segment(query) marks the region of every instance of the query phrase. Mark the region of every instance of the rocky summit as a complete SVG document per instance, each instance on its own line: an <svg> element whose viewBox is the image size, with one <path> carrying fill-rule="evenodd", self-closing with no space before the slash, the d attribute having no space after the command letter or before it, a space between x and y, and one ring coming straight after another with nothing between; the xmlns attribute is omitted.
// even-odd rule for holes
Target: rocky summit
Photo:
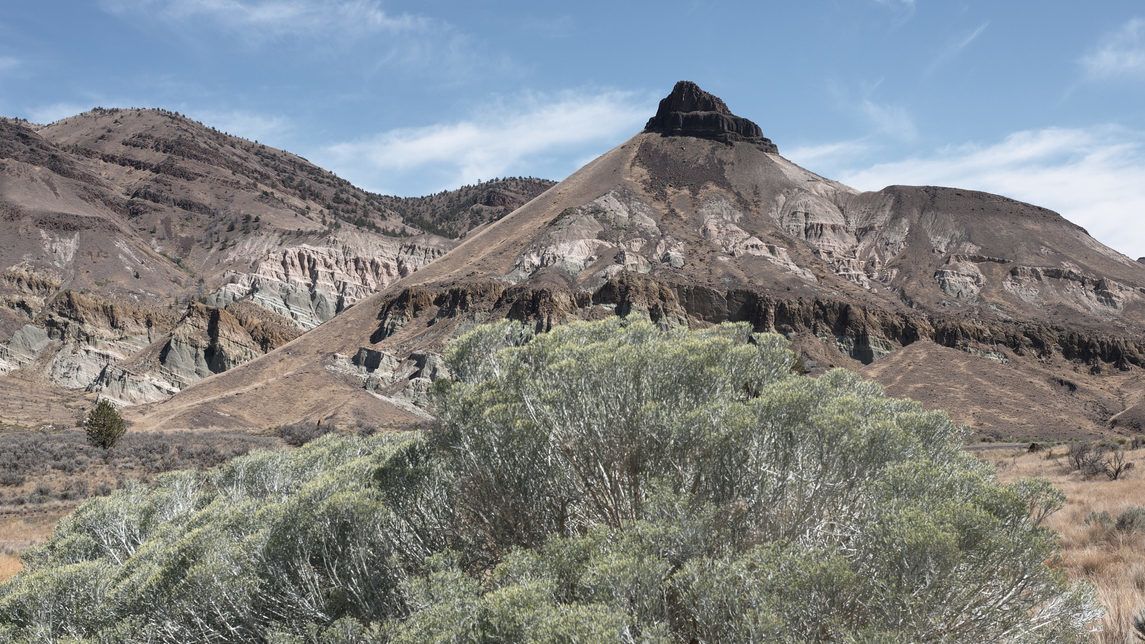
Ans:
<svg viewBox="0 0 1145 644"><path fill-rule="evenodd" d="M470 232L456 247L278 350L193 385L166 401L131 410L141 427L209 427L255 431L295 421L368 417L384 427L408 427L430 418L424 395L443 371L437 354L449 339L479 323L511 318L543 330L569 321L636 315L666 326L698 327L734 320L789 337L812 374L835 366L855 370L882 383L892 395L913 397L929 407L948 411L982 438L1067 438L1106 433L1136 421L1145 383L1145 265L1107 248L1057 213L1000 196L956 188L895 186L864 193L809 171L780 156L754 123L734 116L721 99L683 81L663 101L648 127L508 215Z"/></svg>
<svg viewBox="0 0 1145 644"><path fill-rule="evenodd" d="M685 136L717 140L725 143L742 142L758 145L765 152L778 153L778 148L771 140L763 137L761 128L750 120L732 114L723 100L703 90L692 81L679 81L668 96L661 100L656 114L647 122L644 131L648 133L657 133L667 136Z"/></svg>

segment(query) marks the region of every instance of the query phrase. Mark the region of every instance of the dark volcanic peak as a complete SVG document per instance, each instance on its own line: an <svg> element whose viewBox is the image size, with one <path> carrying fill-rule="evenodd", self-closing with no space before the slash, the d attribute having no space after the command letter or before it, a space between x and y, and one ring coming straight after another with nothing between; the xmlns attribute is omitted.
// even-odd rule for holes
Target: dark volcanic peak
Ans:
<svg viewBox="0 0 1145 644"><path fill-rule="evenodd" d="M687 136L717 140L725 143L744 142L756 144L765 152L778 153L778 148L771 140L764 137L759 126L750 120L732 114L723 100L703 90L692 81L679 81L668 96L660 101L656 115L649 120L644 131L669 136Z"/></svg>

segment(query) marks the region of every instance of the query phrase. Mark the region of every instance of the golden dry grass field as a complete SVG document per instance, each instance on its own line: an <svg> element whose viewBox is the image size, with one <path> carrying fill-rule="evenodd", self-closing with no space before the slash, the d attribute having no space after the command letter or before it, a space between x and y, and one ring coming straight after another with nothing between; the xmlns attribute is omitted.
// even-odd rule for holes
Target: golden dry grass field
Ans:
<svg viewBox="0 0 1145 644"><path fill-rule="evenodd" d="M6 580L17 573L22 568L19 557L19 552L31 546L44 541L49 537L57 522L73 506L62 504L51 507L27 509L20 512L5 510L0 511L0 581Z"/></svg>
<svg viewBox="0 0 1145 644"><path fill-rule="evenodd" d="M12 555L4 554L0 556L0 582L8 579L17 573L22 568L18 556Z"/></svg>
<svg viewBox="0 0 1145 644"><path fill-rule="evenodd" d="M1030 477L1046 478L1066 495L1065 506L1046 521L1060 535L1062 551L1057 565L1072 578L1086 580L1094 585L1099 599L1107 611L1103 621L1103 631L1095 636L1096 642L1107 643L1135 642L1132 626L1133 617L1145 609L1145 525L1135 530L1122 528L1094 519L1105 511L1114 523L1124 512L1140 507L1145 509L1145 449L1127 451L1128 459L1136 465L1118 480L1109 480L1104 476L1087 478L1067 466L1066 447L1060 446L1041 452L1029 453L1024 449L1004 449L983 451L977 455L996 466L1000 479L1010 481Z"/></svg>

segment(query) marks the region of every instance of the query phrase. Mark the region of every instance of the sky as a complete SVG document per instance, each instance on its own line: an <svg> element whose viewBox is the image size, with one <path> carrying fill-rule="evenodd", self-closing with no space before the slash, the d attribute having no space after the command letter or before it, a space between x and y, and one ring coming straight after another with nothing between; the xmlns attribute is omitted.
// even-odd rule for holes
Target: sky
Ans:
<svg viewBox="0 0 1145 644"><path fill-rule="evenodd" d="M11 0L0 14L0 114L45 123L95 107L160 107L175 110L223 130L295 152L371 191L405 195L426 194L497 176L528 175L559 179L639 131L676 80L689 79L723 98L734 112L757 122L785 156L806 168L864 190L895 184L949 185L995 192L1054 209L1130 257L1145 256L1145 4L1138 0L1078 2L1059 0L863 0L631 2L313 0Z"/></svg>

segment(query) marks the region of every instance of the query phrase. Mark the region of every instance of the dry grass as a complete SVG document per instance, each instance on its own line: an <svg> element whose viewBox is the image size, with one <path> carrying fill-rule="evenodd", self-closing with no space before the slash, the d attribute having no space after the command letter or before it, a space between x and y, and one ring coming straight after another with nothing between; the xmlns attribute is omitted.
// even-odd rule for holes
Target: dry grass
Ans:
<svg viewBox="0 0 1145 644"><path fill-rule="evenodd" d="M1145 608L1145 530L1119 530L1110 525L1087 519L1094 513L1107 513L1114 521L1125 511L1135 507L1145 507L1145 448L1128 452L1129 458L1136 466L1114 482L1103 476L1086 479L1078 472L1070 472L1066 463L1064 446L1046 452L1032 453L1010 449L983 452L978 455L996 465L1000 479L1007 481L1028 477L1041 477L1049 480L1067 496L1065 506L1046 521L1060 536L1062 551L1058 566L1072 578L1086 580L1094 585L1099 599L1107 610L1102 631L1095 640L1104 643L1134 642L1132 619Z"/></svg>
<svg viewBox="0 0 1145 644"><path fill-rule="evenodd" d="M65 507L44 508L33 510L27 509L17 512L6 510L0 511L0 582L12 577L23 568L18 553L30 546L44 541L49 537L55 525L67 510Z"/></svg>
<svg viewBox="0 0 1145 644"><path fill-rule="evenodd" d="M0 510L0 554L7 555L15 554L32 545L45 541L51 534L59 520L73 508L73 504L58 504L37 508L25 508L18 510Z"/></svg>
<svg viewBox="0 0 1145 644"><path fill-rule="evenodd" d="M22 566L19 557L14 555L0 554L0 582L9 579L21 570Z"/></svg>

